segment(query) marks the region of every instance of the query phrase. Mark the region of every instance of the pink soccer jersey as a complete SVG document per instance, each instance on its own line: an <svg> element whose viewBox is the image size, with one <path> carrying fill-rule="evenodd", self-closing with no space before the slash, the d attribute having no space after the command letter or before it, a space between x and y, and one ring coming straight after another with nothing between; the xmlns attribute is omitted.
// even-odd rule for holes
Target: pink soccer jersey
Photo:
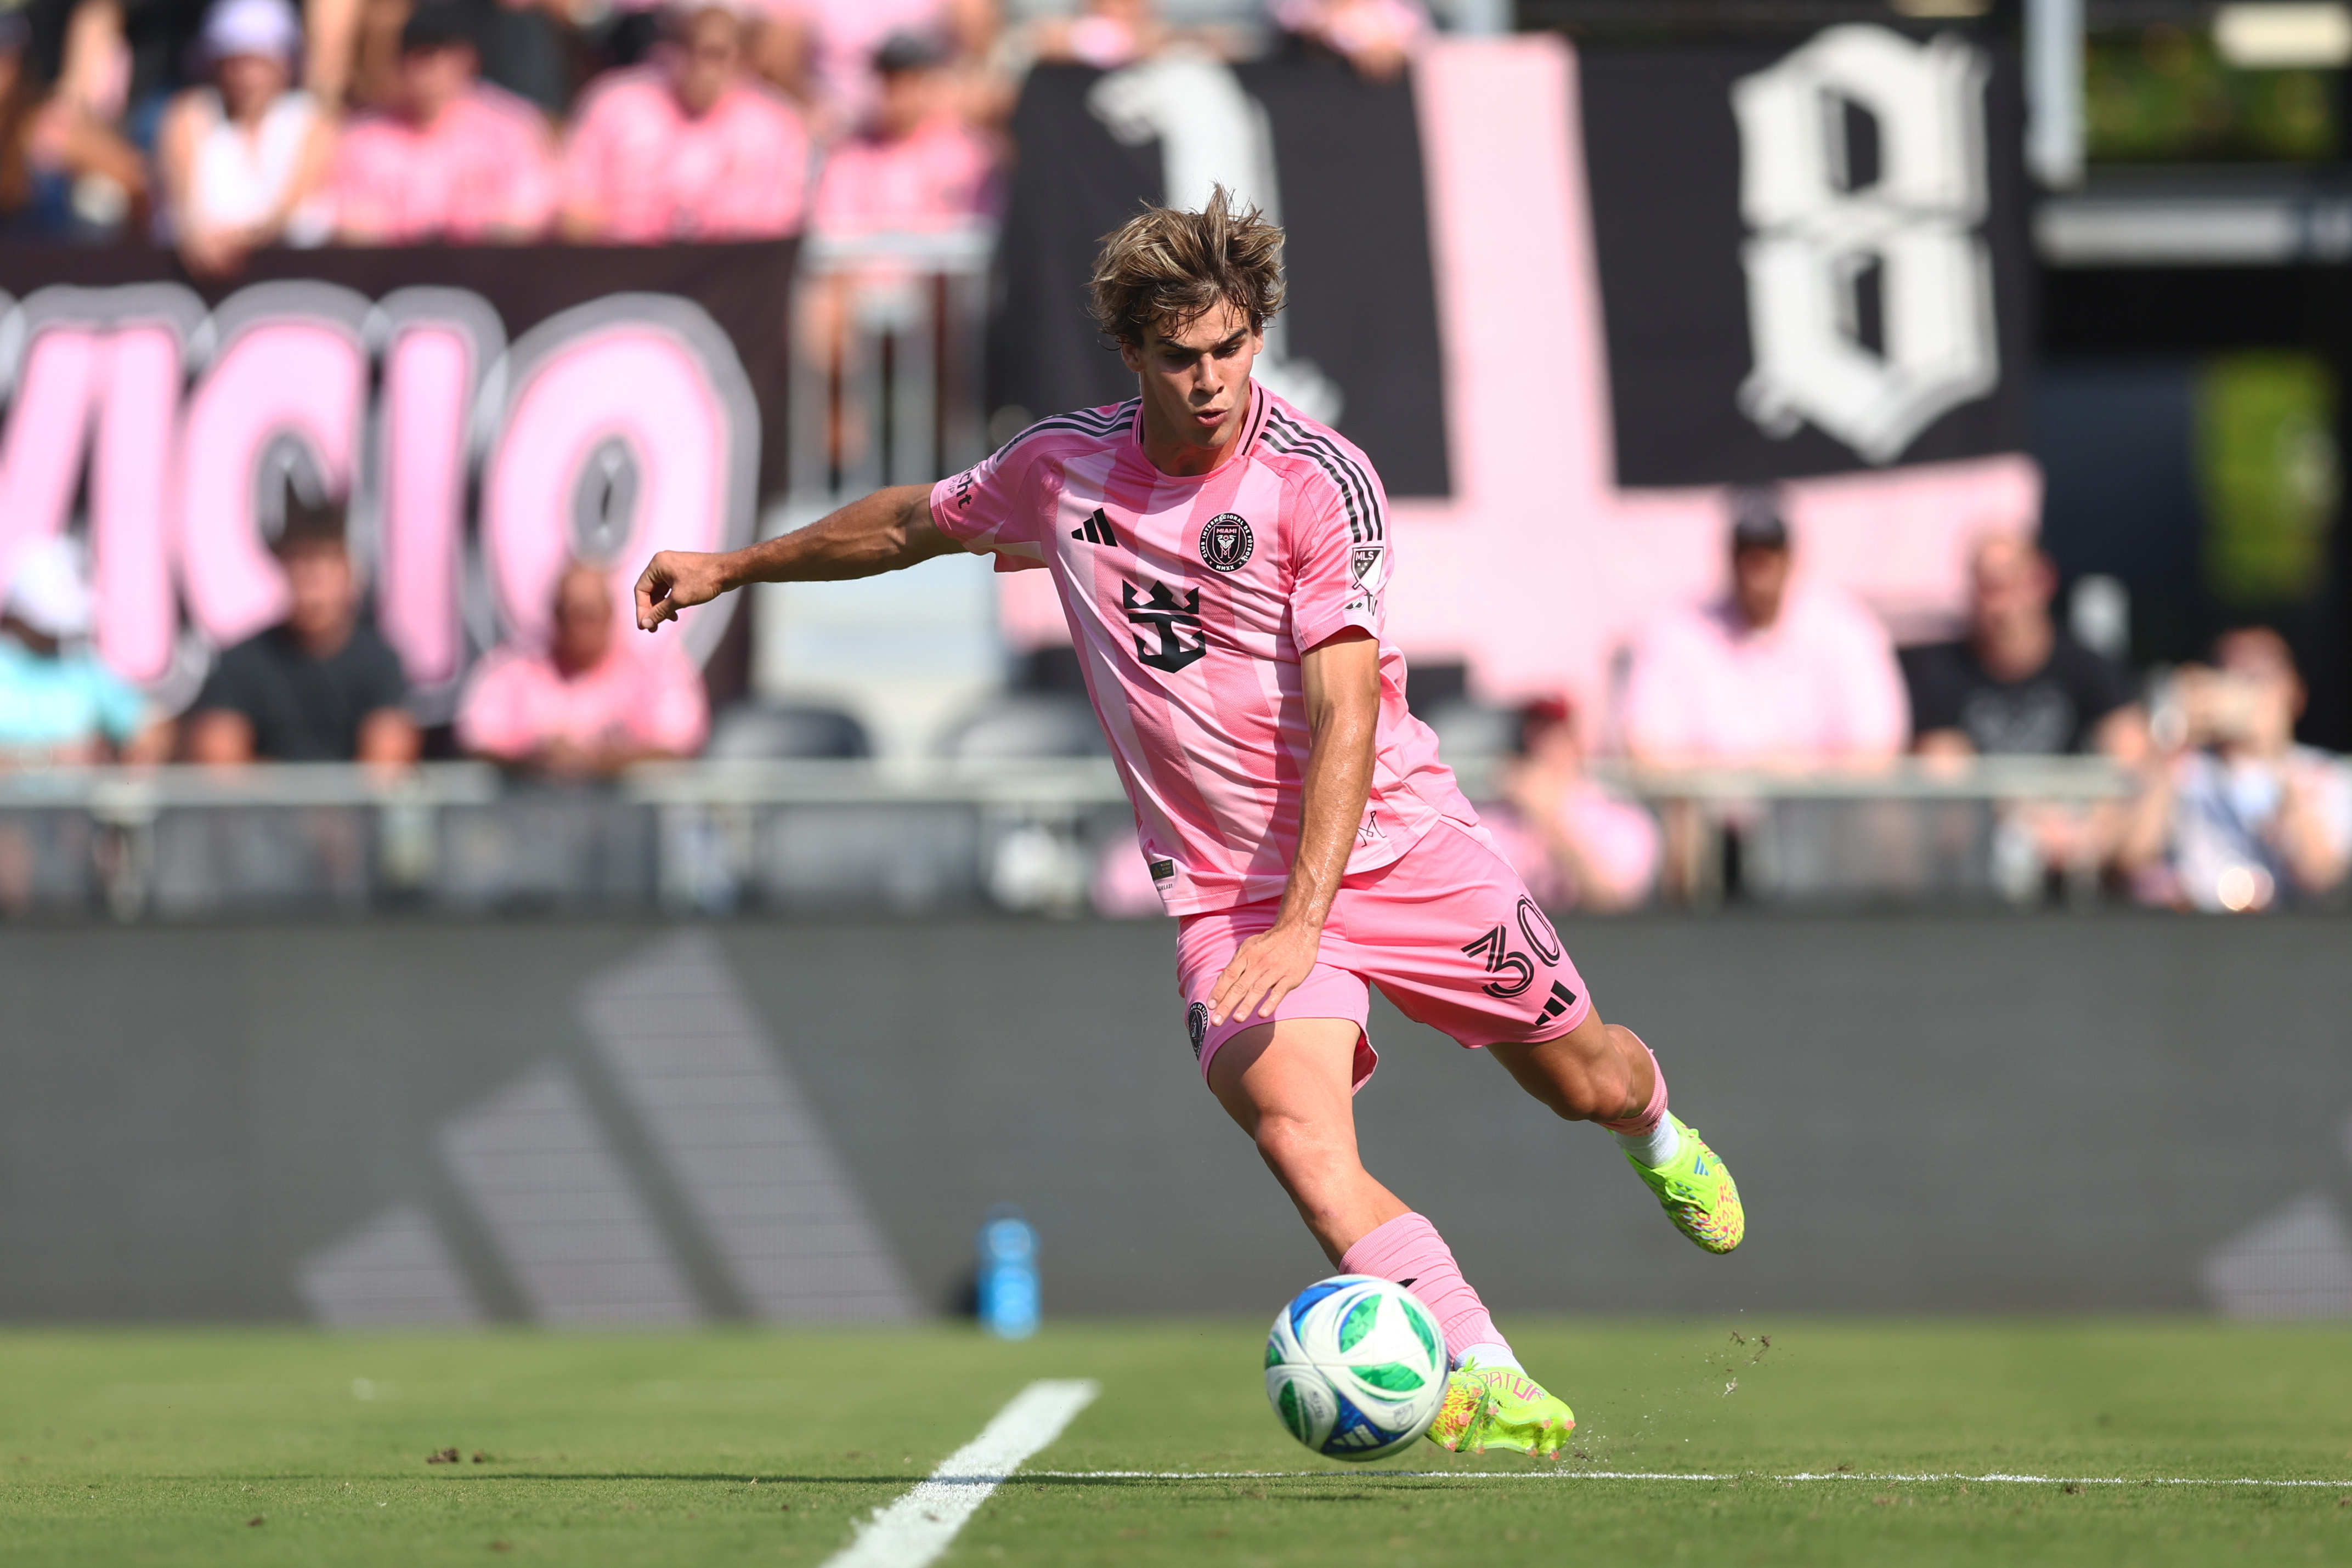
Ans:
<svg viewBox="0 0 2352 1568"><path fill-rule="evenodd" d="M1204 913L1273 896L1283 891L1297 845L1309 737L1299 657L1349 626L1381 636L1391 556L1383 491L1369 463L1349 443L1257 386L1238 449L1212 474L1187 477L1160 473L1140 448L1138 402L1060 415L1034 425L982 464L933 487L930 512L940 529L975 553L995 554L999 570L1049 569L1137 819L1142 852L1171 914ZM1406 709L1402 656L1381 639L1381 704L1371 792L1348 869L1350 876L1391 863L1444 817L1472 824L1477 818L1440 758L1434 734Z"/></svg>

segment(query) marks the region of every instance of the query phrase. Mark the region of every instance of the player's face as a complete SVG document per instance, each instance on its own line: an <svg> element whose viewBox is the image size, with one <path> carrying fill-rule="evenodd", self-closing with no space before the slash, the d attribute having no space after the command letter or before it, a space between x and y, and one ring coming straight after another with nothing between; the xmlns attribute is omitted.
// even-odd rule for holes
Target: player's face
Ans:
<svg viewBox="0 0 2352 1568"><path fill-rule="evenodd" d="M1247 415L1252 366L1263 345L1263 336L1250 328L1246 316L1228 303L1223 303L1171 333L1151 329L1139 344L1121 344L1122 360L1137 375L1153 433L1198 447L1215 448L1231 442Z"/></svg>

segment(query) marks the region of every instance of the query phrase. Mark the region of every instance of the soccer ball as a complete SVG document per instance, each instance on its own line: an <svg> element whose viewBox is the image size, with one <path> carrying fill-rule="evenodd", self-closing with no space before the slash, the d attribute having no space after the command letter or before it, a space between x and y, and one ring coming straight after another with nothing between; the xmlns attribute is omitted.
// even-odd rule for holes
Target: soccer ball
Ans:
<svg viewBox="0 0 2352 1568"><path fill-rule="evenodd" d="M1297 1439L1327 1457L1353 1462L1385 1458L1409 1446L1428 1429L1444 1402L1449 1365L1441 1331L1427 1309L1402 1286L1363 1275L1342 1275L1319 1281L1302 1291L1277 1315L1268 1338L1265 1366L1267 1396L1277 1416Z"/></svg>

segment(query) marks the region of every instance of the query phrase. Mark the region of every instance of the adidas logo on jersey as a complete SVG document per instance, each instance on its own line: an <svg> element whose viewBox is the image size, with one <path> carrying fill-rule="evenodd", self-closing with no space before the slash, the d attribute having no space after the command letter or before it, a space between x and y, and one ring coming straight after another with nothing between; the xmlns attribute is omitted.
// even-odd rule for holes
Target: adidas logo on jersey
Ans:
<svg viewBox="0 0 2352 1568"><path fill-rule="evenodd" d="M1120 544L1110 521L1102 508L1096 508L1087 519L1083 527L1071 530L1071 538L1085 542L1116 548Z"/></svg>

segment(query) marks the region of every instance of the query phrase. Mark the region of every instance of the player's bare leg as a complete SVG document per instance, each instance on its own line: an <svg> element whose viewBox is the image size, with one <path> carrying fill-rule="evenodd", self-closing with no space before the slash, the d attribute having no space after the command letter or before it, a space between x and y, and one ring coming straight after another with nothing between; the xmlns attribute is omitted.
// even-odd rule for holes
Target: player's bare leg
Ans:
<svg viewBox="0 0 2352 1568"><path fill-rule="evenodd" d="M1258 1025L1229 1039L1209 1063L1209 1087L1255 1144L1331 1261L1345 1271L1390 1279L1412 1290L1437 1317L1445 1333L1453 1370L1445 1402L1428 1435L1443 1448L1483 1451L1488 1445L1557 1458L1575 1425L1572 1412L1527 1375L1434 1228L1362 1167L1352 1115L1352 1072L1360 1028L1352 1019L1303 1019Z"/></svg>
<svg viewBox="0 0 2352 1568"><path fill-rule="evenodd" d="M1376 1228L1411 1210L1364 1168L1360 1157L1352 1113L1352 1064L1360 1030L1350 1019L1284 1019L1253 1028L1228 1040L1210 1063L1209 1086L1238 1125L1253 1138L1263 1160L1283 1186L1329 1260L1339 1266L1349 1248Z"/></svg>
<svg viewBox="0 0 2352 1568"><path fill-rule="evenodd" d="M1711 1252L1728 1253L1744 1239L1744 1209L1730 1175L1696 1131L1668 1113L1664 1076L1648 1047L1630 1029L1604 1023L1595 1010L1589 1010L1578 1026L1561 1037L1534 1044L1496 1043L1487 1049L1528 1093L1568 1121L1595 1121L1616 1134L1629 1164L1654 1193L1670 1218L1695 1243Z"/></svg>

